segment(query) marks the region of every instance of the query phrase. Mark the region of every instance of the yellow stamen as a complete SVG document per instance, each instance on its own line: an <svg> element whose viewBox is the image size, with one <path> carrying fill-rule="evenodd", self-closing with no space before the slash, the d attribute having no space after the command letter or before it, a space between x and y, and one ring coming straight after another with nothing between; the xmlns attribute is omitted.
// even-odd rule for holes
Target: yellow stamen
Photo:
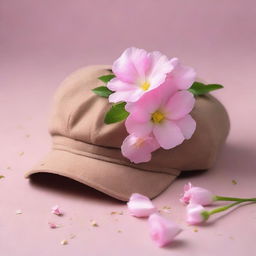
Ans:
<svg viewBox="0 0 256 256"><path fill-rule="evenodd" d="M150 85L150 83L146 81L144 82L140 85L140 88L145 91L147 91L149 89Z"/></svg>
<svg viewBox="0 0 256 256"><path fill-rule="evenodd" d="M155 123L159 124L160 123L165 119L165 117L163 113L159 111L156 111L152 114L151 119L153 123Z"/></svg>

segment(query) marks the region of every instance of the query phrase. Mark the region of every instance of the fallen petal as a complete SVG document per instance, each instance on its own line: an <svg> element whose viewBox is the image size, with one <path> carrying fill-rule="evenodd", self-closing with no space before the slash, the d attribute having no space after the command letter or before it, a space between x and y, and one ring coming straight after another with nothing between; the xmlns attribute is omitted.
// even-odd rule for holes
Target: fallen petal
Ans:
<svg viewBox="0 0 256 256"><path fill-rule="evenodd" d="M147 217L151 214L156 212L156 209L151 200L147 197L137 193L133 193L135 194L132 194L128 203L127 204L129 212L132 216L139 217Z"/></svg>
<svg viewBox="0 0 256 256"><path fill-rule="evenodd" d="M56 205L52 207L52 213L56 215L61 216L64 214L62 210L60 209L58 205Z"/></svg>
<svg viewBox="0 0 256 256"><path fill-rule="evenodd" d="M179 225L178 225L172 221L159 215L155 213L151 215L150 216L148 220L150 227L150 235L153 241L160 247L162 247L168 244L174 240L174 239L182 230Z"/></svg>
<svg viewBox="0 0 256 256"><path fill-rule="evenodd" d="M60 227L54 223L50 222L48 222L49 227L53 229Z"/></svg>

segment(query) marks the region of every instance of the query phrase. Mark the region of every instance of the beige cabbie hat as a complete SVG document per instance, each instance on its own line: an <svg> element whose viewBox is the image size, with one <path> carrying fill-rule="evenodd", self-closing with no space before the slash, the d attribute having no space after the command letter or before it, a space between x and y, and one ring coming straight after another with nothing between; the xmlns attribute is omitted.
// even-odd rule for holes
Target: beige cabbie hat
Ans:
<svg viewBox="0 0 256 256"><path fill-rule="evenodd" d="M104 117L106 112L111 106L107 99L98 96L90 90L103 84L97 77L110 74L110 66L102 66L85 67L71 74L61 85L56 94L49 129L53 142L52 149L44 159L31 170L26 173L25 177L38 173L52 173L68 177L98 190L122 201L127 201L132 193L136 192L154 198L167 188L178 175L183 171L207 169L213 166L218 152L227 137L229 129L229 118L222 104L210 94L197 97L195 107L191 113L197 124L195 132L190 140L184 141L181 145L169 150L159 149L152 153L152 161L145 163L133 164L121 154L120 146L128 134L123 122L111 124L104 124Z"/></svg>

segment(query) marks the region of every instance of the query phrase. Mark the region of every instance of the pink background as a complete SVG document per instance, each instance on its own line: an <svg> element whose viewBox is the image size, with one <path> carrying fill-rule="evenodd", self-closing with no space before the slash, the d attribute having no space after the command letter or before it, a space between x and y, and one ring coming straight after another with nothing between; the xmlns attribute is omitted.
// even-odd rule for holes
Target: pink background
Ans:
<svg viewBox="0 0 256 256"><path fill-rule="evenodd" d="M47 0L42 1L28 0L2 0L0 4L0 63L1 67L0 84L0 140L1 144L0 165L0 174L5 176L0 182L0 250L2 256L31 255L167 255L194 255L198 256L233 255L256 255L255 243L256 229L256 205L242 206L226 215L219 214L206 225L198 227L198 232L184 222L185 208L177 200L185 183L189 181L196 185L209 188L217 194L229 196L256 197L256 137L255 133L256 95L256 5L254 0L229 0L215 1L195 0L191 1L175 0L108 1L104 0L83 1ZM160 208L166 205L171 206L170 214L164 213L167 217L181 224L184 230L173 244L163 249L158 249L150 240L146 220L141 220L128 216L125 205L87 187L65 179L42 177L32 182L23 178L24 173L50 149L50 139L47 133L47 122L54 91L63 78L75 69L88 64L111 64L128 46L136 46L151 50L159 50L170 57L177 56L185 63L194 67L200 77L210 82L223 84L226 88L214 93L226 106L231 120L231 131L226 144L222 150L215 167L207 172L180 178L153 202ZM64 217L52 216L49 208L58 203L65 211ZM55 230L48 229L48 221L55 221L63 226ZM91 218L99 222L99 227L89 226ZM123 215L110 215L110 211L124 211ZM70 244L63 246L59 243L66 238ZM14 214L17 209L21 209L24 214L18 215ZM233 179L237 180L237 185L232 184ZM71 233L77 236L70 240Z"/></svg>

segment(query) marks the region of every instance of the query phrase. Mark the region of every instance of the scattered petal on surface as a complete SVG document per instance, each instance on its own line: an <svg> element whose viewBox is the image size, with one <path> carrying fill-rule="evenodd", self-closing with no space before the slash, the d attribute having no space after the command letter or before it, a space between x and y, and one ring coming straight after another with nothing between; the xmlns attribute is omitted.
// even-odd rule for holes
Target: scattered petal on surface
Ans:
<svg viewBox="0 0 256 256"><path fill-rule="evenodd" d="M52 229L58 228L60 226L52 222L48 222L49 227Z"/></svg>
<svg viewBox="0 0 256 256"><path fill-rule="evenodd" d="M52 211L51 212L56 215L59 216L61 216L65 213L58 207L60 206L56 205L52 207Z"/></svg>
<svg viewBox="0 0 256 256"><path fill-rule="evenodd" d="M20 152L19 155L19 156L23 156L24 154L24 152Z"/></svg>
<svg viewBox="0 0 256 256"><path fill-rule="evenodd" d="M182 231L180 227L175 223L174 222L155 213L150 215L148 220L150 228L150 235L153 241L155 241L158 246L162 247L168 244L173 241L176 236Z"/></svg>
<svg viewBox="0 0 256 256"><path fill-rule="evenodd" d="M16 215L22 214L23 213L21 209L17 209L19 210L16 210Z"/></svg>
<svg viewBox="0 0 256 256"><path fill-rule="evenodd" d="M156 209L151 200L147 197L137 193L135 193L131 195L131 196L128 203L127 204L129 212L132 216L139 217L147 217L151 214L156 212Z"/></svg>

